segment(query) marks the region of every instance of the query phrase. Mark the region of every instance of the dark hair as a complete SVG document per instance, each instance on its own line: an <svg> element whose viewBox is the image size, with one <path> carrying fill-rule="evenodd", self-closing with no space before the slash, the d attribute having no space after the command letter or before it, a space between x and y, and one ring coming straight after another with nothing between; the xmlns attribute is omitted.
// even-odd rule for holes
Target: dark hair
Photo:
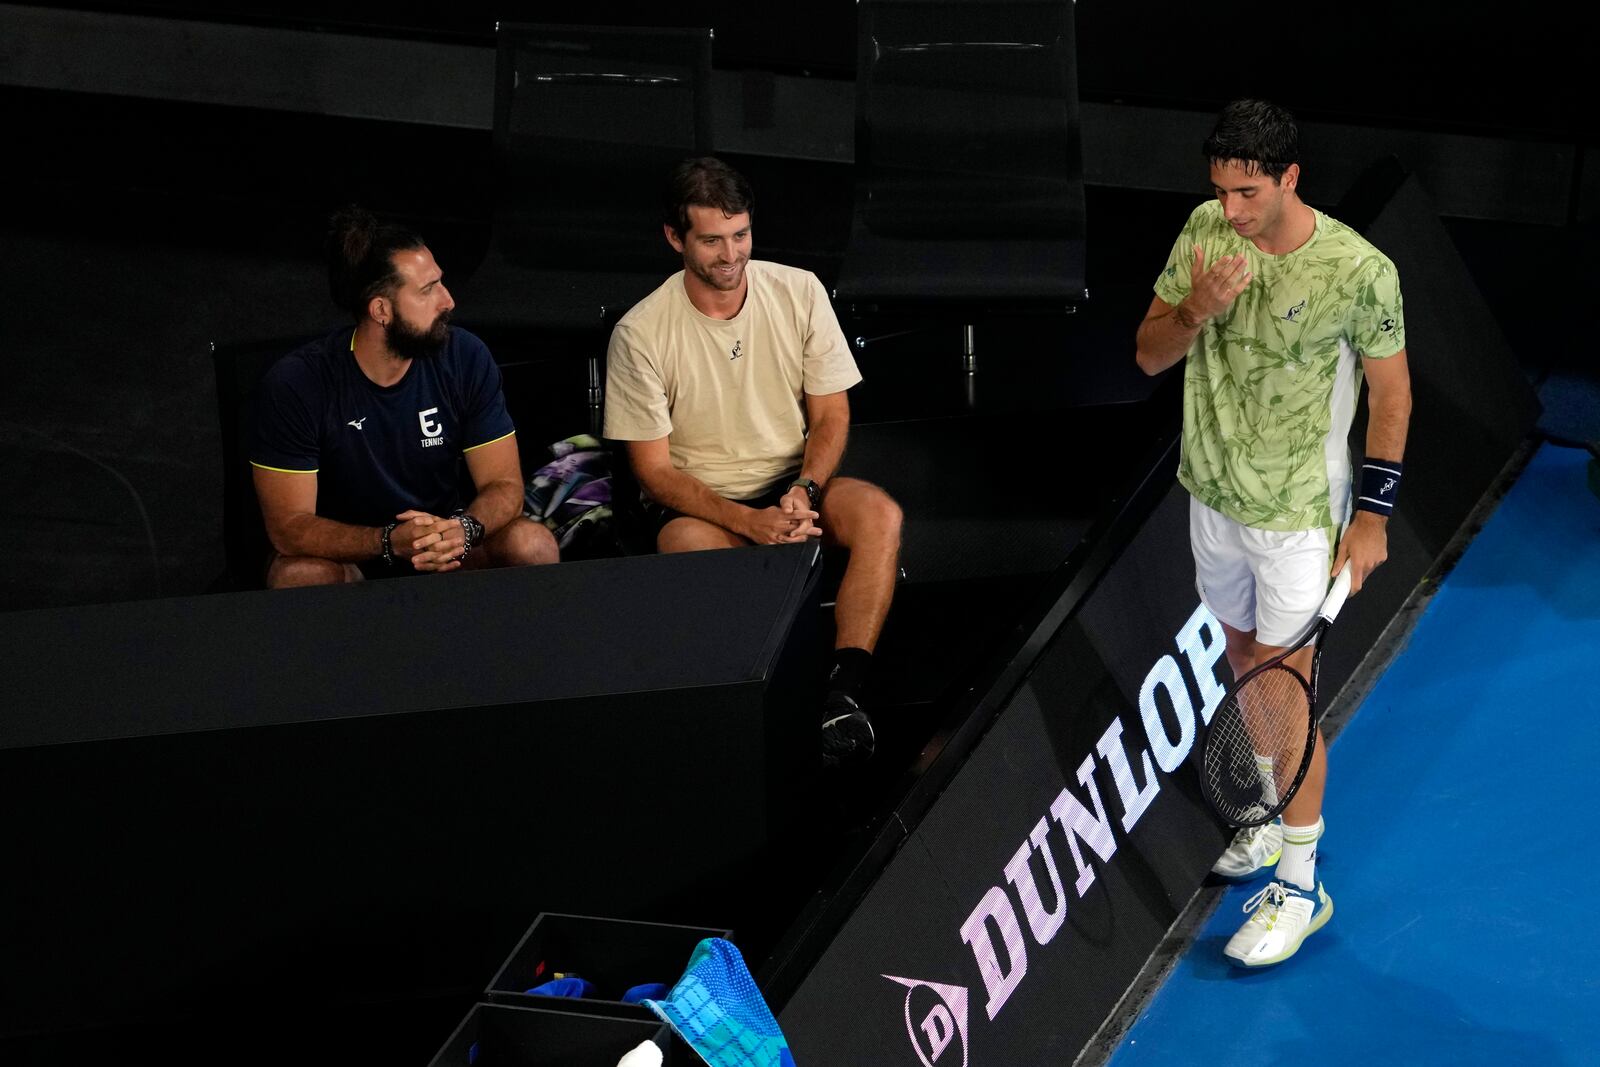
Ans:
<svg viewBox="0 0 1600 1067"><path fill-rule="evenodd" d="M426 245L421 236L410 228L382 221L359 205L349 205L330 217L327 239L330 291L335 304L361 319L370 300L379 295L391 297L402 281L395 269L392 256L396 252L422 248Z"/></svg>
<svg viewBox="0 0 1600 1067"><path fill-rule="evenodd" d="M1290 165L1298 162L1298 131L1292 114L1284 108L1265 101L1247 99L1231 102L1220 113L1213 131L1203 145L1202 154L1214 165L1239 162L1248 174L1263 173L1277 182Z"/></svg>
<svg viewBox="0 0 1600 1067"><path fill-rule="evenodd" d="M718 208L727 216L749 212L753 220L754 194L749 182L738 172L722 161L713 157L702 157L683 160L673 170L668 182L663 205L663 222L682 238L690 228L688 210L691 205Z"/></svg>

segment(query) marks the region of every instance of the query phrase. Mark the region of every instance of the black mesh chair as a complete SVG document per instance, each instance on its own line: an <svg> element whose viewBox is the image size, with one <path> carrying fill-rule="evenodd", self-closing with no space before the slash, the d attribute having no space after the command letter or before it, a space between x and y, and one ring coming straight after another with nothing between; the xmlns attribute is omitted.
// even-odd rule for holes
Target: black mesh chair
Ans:
<svg viewBox="0 0 1600 1067"><path fill-rule="evenodd" d="M209 343L214 368L223 466L223 539L226 570L223 585L232 590L257 589L263 586L269 547L249 464L250 405L257 384L276 361L306 342L305 337L230 343Z"/></svg>
<svg viewBox="0 0 1600 1067"><path fill-rule="evenodd" d="M673 163L711 151L709 93L712 31L500 24L494 135L497 201L489 250L482 265L457 289L457 321L481 335L501 359L566 353L589 360L589 405L597 410L601 401L601 363L609 324L682 265L661 234L659 192Z"/></svg>
<svg viewBox="0 0 1600 1067"><path fill-rule="evenodd" d="M863 0L858 4L857 191L851 236L834 293L843 310L859 319L936 318L967 324L968 370L972 369L972 324L985 316L1023 312L1069 313L1086 298L1085 221L1072 4L1058 0Z"/></svg>

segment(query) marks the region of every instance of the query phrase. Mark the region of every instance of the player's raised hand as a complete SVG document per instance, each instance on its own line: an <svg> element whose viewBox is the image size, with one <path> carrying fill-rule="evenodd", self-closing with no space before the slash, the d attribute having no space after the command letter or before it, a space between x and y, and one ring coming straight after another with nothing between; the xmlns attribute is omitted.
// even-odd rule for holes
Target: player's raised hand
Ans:
<svg viewBox="0 0 1600 1067"><path fill-rule="evenodd" d="M1252 277L1246 258L1243 254L1219 257L1208 269L1204 263L1204 252L1198 244L1194 248L1194 260L1191 273L1191 293L1183 302L1193 316L1202 320L1212 319L1226 312L1233 302L1247 287Z"/></svg>

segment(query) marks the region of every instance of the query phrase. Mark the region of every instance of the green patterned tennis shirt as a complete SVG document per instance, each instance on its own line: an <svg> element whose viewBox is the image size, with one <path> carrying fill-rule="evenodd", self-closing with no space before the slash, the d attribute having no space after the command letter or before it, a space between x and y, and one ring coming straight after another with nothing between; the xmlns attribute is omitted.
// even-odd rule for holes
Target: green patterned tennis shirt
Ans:
<svg viewBox="0 0 1600 1067"><path fill-rule="evenodd" d="M1193 211L1153 289L1157 297L1174 307L1190 293L1195 245L1202 247L1206 269L1221 257L1244 253L1253 278L1227 312L1205 324L1186 354L1184 421L1179 480L1201 503L1248 526L1272 531L1338 527L1349 514L1351 469L1347 439L1362 384L1361 358L1387 358L1406 347L1399 278L1392 262L1351 228L1317 211L1314 234L1302 247L1283 255L1269 255L1235 232L1214 199Z"/></svg>

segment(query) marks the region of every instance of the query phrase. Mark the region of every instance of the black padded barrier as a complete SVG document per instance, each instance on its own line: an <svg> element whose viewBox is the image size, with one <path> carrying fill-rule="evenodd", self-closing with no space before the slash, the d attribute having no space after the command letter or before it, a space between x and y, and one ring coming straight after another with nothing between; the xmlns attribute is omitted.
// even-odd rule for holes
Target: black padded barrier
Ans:
<svg viewBox="0 0 1600 1067"><path fill-rule="evenodd" d="M477 994L536 911L592 912L648 920L742 919L754 905L746 888L815 749L813 718L792 707L803 688L784 678L818 673L818 664L793 665L783 650L805 655L803 606L815 582L816 546L796 545L366 582L353 587L227 594L0 615L13 712L0 721L0 845L8 860L0 904L7 916L6 966L0 969L0 1060L8 1037L228 1011L237 1035L267 1026L281 1036L326 1005ZM692 834L709 798L717 798L715 840Z"/></svg>

